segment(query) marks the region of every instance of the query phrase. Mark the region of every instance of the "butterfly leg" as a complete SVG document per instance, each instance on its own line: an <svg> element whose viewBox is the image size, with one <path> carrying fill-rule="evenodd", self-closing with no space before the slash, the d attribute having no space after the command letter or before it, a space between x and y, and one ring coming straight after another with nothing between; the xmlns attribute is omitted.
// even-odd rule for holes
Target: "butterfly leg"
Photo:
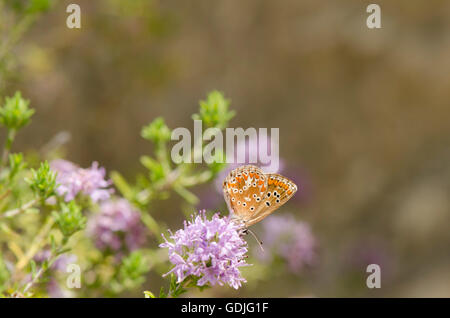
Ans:
<svg viewBox="0 0 450 318"><path fill-rule="evenodd" d="M245 227L240 229L239 230L238 232L241 237L242 237L246 235L248 235L249 231L247 227L246 229Z"/></svg>

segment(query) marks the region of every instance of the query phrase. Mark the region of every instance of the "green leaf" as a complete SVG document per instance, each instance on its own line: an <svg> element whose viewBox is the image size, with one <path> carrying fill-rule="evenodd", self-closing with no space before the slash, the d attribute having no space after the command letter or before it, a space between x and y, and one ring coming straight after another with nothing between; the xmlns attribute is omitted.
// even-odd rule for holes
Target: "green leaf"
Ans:
<svg viewBox="0 0 450 318"><path fill-rule="evenodd" d="M27 10L30 13L38 13L47 11L50 7L52 3L52 1L50 0L31 0L30 3L30 5Z"/></svg>
<svg viewBox="0 0 450 318"><path fill-rule="evenodd" d="M10 154L9 157L9 168L10 166L9 175L9 180L11 180L21 171L26 168L26 164L23 159L23 155L22 153L19 153L15 154Z"/></svg>
<svg viewBox="0 0 450 318"><path fill-rule="evenodd" d="M148 291L144 291L145 298L156 298L152 292Z"/></svg>
<svg viewBox="0 0 450 318"><path fill-rule="evenodd" d="M217 174L227 166L225 154L224 154L223 150L219 149L215 152L214 156L214 160L212 163L208 164L208 166L211 172L215 175Z"/></svg>
<svg viewBox="0 0 450 318"><path fill-rule="evenodd" d="M229 110L230 101L226 99L221 92L217 91L213 91L208 94L206 101L200 101L200 106L199 113L192 116L193 120L201 120L208 127L216 127L220 129L224 129L228 126L228 122L235 116L235 112Z"/></svg>
<svg viewBox="0 0 450 318"><path fill-rule="evenodd" d="M111 178L114 184L122 195L127 199L130 201L132 201L134 197L134 192L132 188L119 172L115 171L111 172Z"/></svg>
<svg viewBox="0 0 450 318"><path fill-rule="evenodd" d="M150 266L141 251L133 251L130 255L126 256L122 261L122 263L118 271L118 276L117 283L125 289L132 289L136 287L141 285L145 280L145 274L150 270Z"/></svg>
<svg viewBox="0 0 450 318"><path fill-rule="evenodd" d="M3 259L3 256L0 250L0 292L1 292L7 287L6 284L10 276L9 270L8 269Z"/></svg>
<svg viewBox="0 0 450 318"><path fill-rule="evenodd" d="M167 125L166 125L164 120L162 117L158 117L152 122L146 126L142 128L141 135L144 139L150 140L156 143L166 142L170 140L171 138L171 132Z"/></svg>
<svg viewBox="0 0 450 318"><path fill-rule="evenodd" d="M56 243L55 239L53 234L50 234L50 241L51 249L52 253L55 253L56 251L57 246Z"/></svg>
<svg viewBox="0 0 450 318"><path fill-rule="evenodd" d="M199 200L197 196L188 190L184 187L179 184L174 184L173 187L174 191L177 193L184 199L189 203L195 206L196 205L198 204Z"/></svg>
<svg viewBox="0 0 450 318"><path fill-rule="evenodd" d="M140 159L142 165L147 168L150 172L150 180L155 183L156 182L163 180L166 176L166 174L163 165L159 162L147 156L142 156Z"/></svg>
<svg viewBox="0 0 450 318"><path fill-rule="evenodd" d="M33 278L35 277L37 272L36 269L36 264L34 260L31 260L30 263L31 267L32 277Z"/></svg>
<svg viewBox="0 0 450 318"><path fill-rule="evenodd" d="M29 101L22 98L21 93L17 91L13 97L6 97L4 106L0 108L0 123L9 129L14 130L18 130L29 123L31 117L34 113L34 110L29 108Z"/></svg>
<svg viewBox="0 0 450 318"><path fill-rule="evenodd" d="M164 288L163 285L160 289L159 298L167 298L167 294L164 292Z"/></svg>
<svg viewBox="0 0 450 318"><path fill-rule="evenodd" d="M66 239L75 233L85 228L86 223L86 219L83 215L80 207L73 200L66 204L62 202L60 206L62 211L58 212L54 211L52 214L60 230L63 234Z"/></svg>
<svg viewBox="0 0 450 318"><path fill-rule="evenodd" d="M42 199L44 200L55 194L56 182L56 173L51 170L49 165L47 161L44 161L40 166L38 170L31 169L32 175L31 179L26 179L34 193Z"/></svg>

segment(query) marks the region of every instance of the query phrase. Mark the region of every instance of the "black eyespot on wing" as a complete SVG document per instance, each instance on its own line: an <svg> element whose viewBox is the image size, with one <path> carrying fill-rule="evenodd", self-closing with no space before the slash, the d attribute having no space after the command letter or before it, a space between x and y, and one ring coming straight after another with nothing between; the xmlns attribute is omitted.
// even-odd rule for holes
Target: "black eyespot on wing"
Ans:
<svg viewBox="0 0 450 318"><path fill-rule="evenodd" d="M269 206L270 206L270 202L268 201L266 201L266 205Z"/></svg>

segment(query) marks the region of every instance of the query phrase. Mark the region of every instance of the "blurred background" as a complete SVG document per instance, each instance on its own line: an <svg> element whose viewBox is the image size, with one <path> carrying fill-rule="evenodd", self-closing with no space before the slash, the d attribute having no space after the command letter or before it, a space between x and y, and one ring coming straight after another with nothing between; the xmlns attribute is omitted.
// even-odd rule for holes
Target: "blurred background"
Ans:
<svg viewBox="0 0 450 318"><path fill-rule="evenodd" d="M59 1L29 29L14 50L14 63L1 62L4 78L0 78L0 93L5 97L20 89L37 111L32 124L20 134L14 147L23 149L42 148L62 130L71 136L65 147L65 157L85 167L96 160L109 171L118 170L131 179L140 171L139 155L151 153L151 145L140 137L141 126L162 115L170 127L194 128L191 116L198 108L198 101L214 88L223 92L237 113L230 127L280 127L280 155L283 162L282 173L303 186L295 198L275 214L290 215L309 224L318 246L316 261L298 274L276 269L253 280L251 271L244 275L252 283L237 291L227 288L214 289L203 295L239 297L333 297L338 296L397 297L450 296L450 1L376 1L381 7L382 29L367 29L367 1L319 1L220 0L216 1L96 0ZM155 212L155 218L163 219L174 229L181 227L183 217L175 194ZM76 2L81 8L82 29L66 28L66 5ZM373 262L381 266L381 289L368 289L366 267ZM221 193L205 194L205 200L217 195L215 209L225 210ZM158 276L150 276L145 285L149 290L162 284ZM253 231L263 233L263 224L258 224ZM210 189L196 191L201 196Z"/></svg>

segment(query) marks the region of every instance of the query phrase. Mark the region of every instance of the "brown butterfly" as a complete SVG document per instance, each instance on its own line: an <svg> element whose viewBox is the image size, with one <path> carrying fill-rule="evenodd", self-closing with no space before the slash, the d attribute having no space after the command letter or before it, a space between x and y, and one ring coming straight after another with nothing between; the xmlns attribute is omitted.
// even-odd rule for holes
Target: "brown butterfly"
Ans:
<svg viewBox="0 0 450 318"><path fill-rule="evenodd" d="M224 181L223 186L224 197L232 216L242 227L242 234L248 233L248 227L260 221L276 210L289 200L294 195L297 190L297 185L292 181L285 177L278 174L266 174L258 167L251 165L245 165L231 171Z"/></svg>

